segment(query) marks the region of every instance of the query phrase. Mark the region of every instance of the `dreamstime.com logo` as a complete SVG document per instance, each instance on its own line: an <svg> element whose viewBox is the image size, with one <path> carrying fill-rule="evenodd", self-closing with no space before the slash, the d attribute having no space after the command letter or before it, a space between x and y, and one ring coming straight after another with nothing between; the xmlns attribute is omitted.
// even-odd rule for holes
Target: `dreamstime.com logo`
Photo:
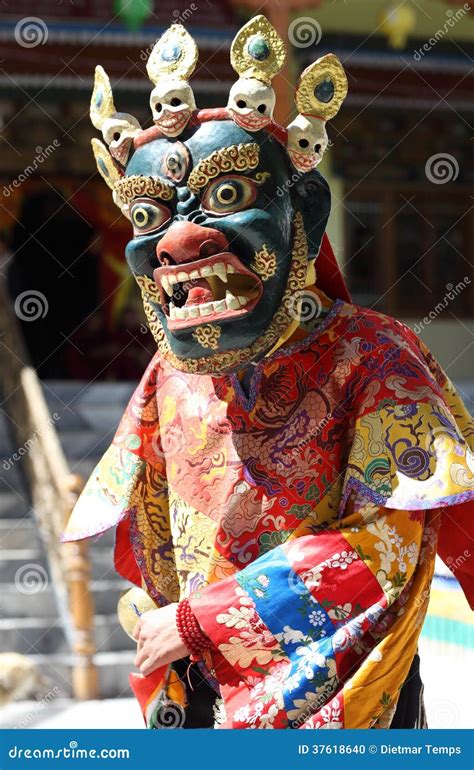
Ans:
<svg viewBox="0 0 474 770"><path fill-rule="evenodd" d="M49 576L44 566L36 563L27 563L18 568L15 574L14 582L17 590L22 594L29 595L40 593L46 590L49 584Z"/></svg>
<svg viewBox="0 0 474 770"><path fill-rule="evenodd" d="M293 319L306 324L320 317L322 310L322 304L320 298L315 294L309 291L302 290L294 293L289 299L286 304L287 309L289 314Z"/></svg>
<svg viewBox="0 0 474 770"><path fill-rule="evenodd" d="M28 454L31 449L42 435L43 430L38 429L25 441L23 445L18 448L9 458L5 458L2 462L3 470L9 470L17 462L21 460L24 456ZM54 425L60 418L59 413L54 413L47 422L48 425Z"/></svg>
<svg viewBox="0 0 474 770"><path fill-rule="evenodd" d="M62 693L58 686L54 686L52 689L39 699L34 709L27 713L16 725L16 729L27 729L36 718Z"/></svg>
<svg viewBox="0 0 474 770"><path fill-rule="evenodd" d="M14 305L14 309L15 313L20 320L27 322L35 321L41 318L45 318L49 309L49 304L45 295L41 291L30 289L32 290L26 290L17 296Z"/></svg>
<svg viewBox="0 0 474 770"><path fill-rule="evenodd" d="M47 25L43 19L36 17L25 17L16 24L14 32L14 38L18 45L25 48L31 48L43 45L47 42L49 34Z"/></svg>
<svg viewBox="0 0 474 770"><path fill-rule="evenodd" d="M461 8L455 11L449 8L446 12L447 19L443 26L437 30L433 36L422 46L414 51L413 56L414 60L418 62L427 53L442 39L446 36L449 32L471 9L470 3L466 2Z"/></svg>
<svg viewBox="0 0 474 770"><path fill-rule="evenodd" d="M462 293L467 286L471 283L469 276L465 276L463 280L460 281L455 285L451 283L446 284L446 288L447 290L444 296L425 317L414 325L413 329L416 334L420 334L422 330L438 317L458 295Z"/></svg>
<svg viewBox="0 0 474 770"><path fill-rule="evenodd" d="M2 191L3 197L8 197L12 194L14 190L20 187L22 183L26 181L31 175L35 173L40 165L52 155L54 151L60 147L60 143L58 139L54 139L52 143L45 148L38 146L35 148L36 154L32 162L9 184L4 186Z"/></svg>
<svg viewBox="0 0 474 770"><path fill-rule="evenodd" d="M78 741L72 740L69 745L61 748L22 748L15 745L10 748L8 752L8 757L13 760L36 759L130 759L130 753L129 749L121 748L78 748Z"/></svg>
<svg viewBox="0 0 474 770"><path fill-rule="evenodd" d="M459 163L453 155L446 153L433 154L426 162L425 167L425 173L428 180L434 184L445 184L456 180L459 175Z"/></svg>
<svg viewBox="0 0 474 770"><path fill-rule="evenodd" d="M292 45L299 48L306 48L320 43L322 36L322 29L319 23L313 17L298 17L291 22L288 28L288 37Z"/></svg>

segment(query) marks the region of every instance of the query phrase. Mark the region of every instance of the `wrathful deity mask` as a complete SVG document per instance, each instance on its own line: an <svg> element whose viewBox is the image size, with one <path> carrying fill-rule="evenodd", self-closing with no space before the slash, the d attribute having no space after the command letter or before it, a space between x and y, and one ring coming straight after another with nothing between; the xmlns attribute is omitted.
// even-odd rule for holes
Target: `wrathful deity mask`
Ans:
<svg viewBox="0 0 474 770"><path fill-rule="evenodd" d="M160 352L180 371L221 374L239 369L265 354L295 318L295 299L306 285L309 261L317 257L331 207L328 185L316 169L328 142L324 123L336 114L346 94L347 83L342 66L333 54L323 57L305 70L297 86L296 101L300 114L287 130L273 121L274 94L270 80L283 66L285 55L282 39L263 16L255 17L239 31L231 47L231 61L240 78L232 88L227 108L197 111L188 79L195 68L198 54L195 43L180 24L173 25L156 43L146 67L155 86L150 99L155 126L143 131L134 117L115 111L110 84L104 70L98 67L91 105L92 123L101 130L108 147L96 138L92 143L99 171L112 190L114 200L133 227L133 237L126 249L127 262L141 289L146 315Z"/></svg>

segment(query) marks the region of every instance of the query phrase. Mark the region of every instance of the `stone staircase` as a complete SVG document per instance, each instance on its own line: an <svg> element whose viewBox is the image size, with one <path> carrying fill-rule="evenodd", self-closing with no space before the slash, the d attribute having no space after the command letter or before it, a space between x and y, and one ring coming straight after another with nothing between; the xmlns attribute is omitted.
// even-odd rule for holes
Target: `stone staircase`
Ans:
<svg viewBox="0 0 474 770"><path fill-rule="evenodd" d="M2 555L0 563L0 652L20 652L33 659L59 699L71 696L71 654L59 617L45 555L32 512L29 508L21 476L21 462L14 459L15 449L7 432L6 417L0 417L0 548ZM51 414L56 415L55 424L72 473L81 473L86 479L112 439L118 423L133 390L133 384L60 382L46 381L43 388ZM134 645L119 626L116 615L116 607L119 594L130 585L116 574L113 565L113 533L106 533L91 542L92 588L96 610L95 637L97 649L95 660L99 671L100 697L107 698L129 695L128 674L133 669Z"/></svg>

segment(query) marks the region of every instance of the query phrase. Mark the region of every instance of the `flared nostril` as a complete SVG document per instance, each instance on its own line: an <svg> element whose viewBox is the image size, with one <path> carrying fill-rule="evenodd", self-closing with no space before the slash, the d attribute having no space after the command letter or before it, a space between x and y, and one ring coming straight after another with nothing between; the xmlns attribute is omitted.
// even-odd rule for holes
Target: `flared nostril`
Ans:
<svg viewBox="0 0 474 770"><path fill-rule="evenodd" d="M218 253L222 250L219 245L214 239L210 239L203 242L200 247L199 252L199 258L206 258Z"/></svg>
<svg viewBox="0 0 474 770"><path fill-rule="evenodd" d="M161 265L172 265L210 257L218 253L228 251L228 242L226 236L221 232L213 228L204 227L190 221L175 221L156 245L156 255Z"/></svg>
<svg viewBox="0 0 474 770"><path fill-rule="evenodd" d="M157 257L160 264L161 265L170 265L174 262L173 261L171 256L168 251L162 250L157 253Z"/></svg>

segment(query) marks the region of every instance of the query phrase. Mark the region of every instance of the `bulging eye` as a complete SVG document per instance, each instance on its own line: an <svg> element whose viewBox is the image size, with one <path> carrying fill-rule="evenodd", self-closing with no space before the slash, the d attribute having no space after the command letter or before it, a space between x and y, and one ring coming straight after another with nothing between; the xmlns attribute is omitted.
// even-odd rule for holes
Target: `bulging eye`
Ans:
<svg viewBox="0 0 474 770"><path fill-rule="evenodd" d="M144 201L135 201L132 206L130 212L130 218L133 225L135 235L147 233L160 228L170 217L170 210L165 206L156 202Z"/></svg>
<svg viewBox="0 0 474 770"><path fill-rule="evenodd" d="M216 215L222 215L239 211L251 205L255 200L257 193L257 188L253 180L245 177L225 177L212 184L205 192L202 203L204 209Z"/></svg>

